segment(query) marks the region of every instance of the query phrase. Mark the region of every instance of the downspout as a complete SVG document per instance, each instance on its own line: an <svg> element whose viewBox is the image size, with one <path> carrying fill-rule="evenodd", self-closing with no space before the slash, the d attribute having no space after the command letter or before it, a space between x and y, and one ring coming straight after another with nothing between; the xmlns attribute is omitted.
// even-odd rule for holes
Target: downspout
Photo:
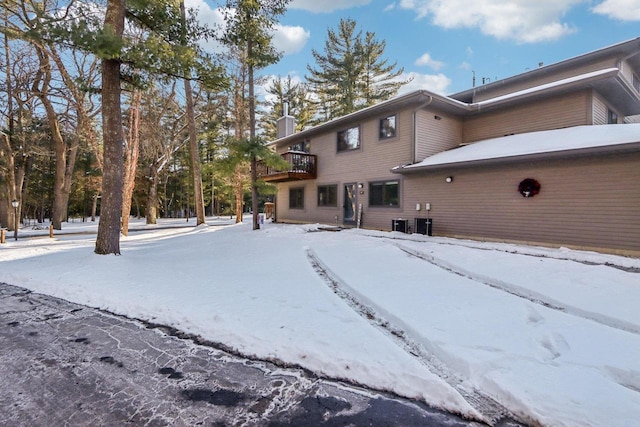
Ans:
<svg viewBox="0 0 640 427"><path fill-rule="evenodd" d="M431 104L433 100L433 96L429 95L428 94L429 100L425 102L417 107L412 111L412 127L411 148L412 152L411 157L411 164L416 163L417 159L417 112Z"/></svg>

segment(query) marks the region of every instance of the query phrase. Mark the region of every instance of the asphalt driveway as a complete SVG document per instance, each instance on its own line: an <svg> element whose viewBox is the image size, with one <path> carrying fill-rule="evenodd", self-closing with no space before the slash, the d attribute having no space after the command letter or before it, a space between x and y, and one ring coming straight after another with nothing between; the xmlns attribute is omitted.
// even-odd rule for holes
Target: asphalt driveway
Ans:
<svg viewBox="0 0 640 427"><path fill-rule="evenodd" d="M285 367L269 362L243 358L164 327L127 319L16 287L0 283L0 425L23 426L120 426L124 425L173 426L254 426L477 426L484 425L430 408L423 404L339 382L323 379L302 369Z"/></svg>

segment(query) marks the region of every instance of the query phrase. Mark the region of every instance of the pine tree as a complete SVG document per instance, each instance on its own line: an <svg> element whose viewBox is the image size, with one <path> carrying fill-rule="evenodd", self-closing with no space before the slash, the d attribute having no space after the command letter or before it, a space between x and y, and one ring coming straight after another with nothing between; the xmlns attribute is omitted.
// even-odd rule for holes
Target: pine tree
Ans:
<svg viewBox="0 0 640 427"><path fill-rule="evenodd" d="M351 19L341 19L337 32L329 29L323 53L312 49L312 54L316 62L316 67L307 64L308 73L307 80L312 86L317 96L317 102L322 116L321 120L329 120L345 115L389 98L395 95L400 87L409 81L397 81L397 77L403 73L403 67L396 71L396 63L390 64L383 57L386 42L375 40L375 33L367 32L364 38L361 31L357 31L357 22Z"/></svg>
<svg viewBox="0 0 640 427"><path fill-rule="evenodd" d="M254 91L255 87L254 71L276 62L280 57L280 53L276 51L272 45L272 30L278 17L285 13L287 3L291 0L227 0L225 17L227 26L227 30L223 41L228 45L241 49L246 54L247 67L249 114L249 135L247 149L250 154L253 222L253 230L259 229L258 216L257 155L263 151L258 145L262 144L260 138L256 138L256 104ZM236 135L237 139L244 135Z"/></svg>
<svg viewBox="0 0 640 427"><path fill-rule="evenodd" d="M309 90L308 85L304 83L294 83L290 76L285 79L278 77L267 88L267 93L275 97L275 100L266 102L269 107L269 113L265 115L263 122L263 127L264 135L267 140L275 140L277 135L276 121L284 115L284 104L288 104L288 114L296 118L296 126L295 131L301 131L311 125L317 113L317 106L308 98Z"/></svg>
<svg viewBox="0 0 640 427"><path fill-rule="evenodd" d="M388 99L395 95L402 86L411 80L397 80L396 78L403 74L404 68L395 71L397 63L388 64L388 60L383 58L384 51L386 47L386 41L376 41L374 32L367 32L364 40L362 44L362 59L364 63L363 77L360 83L360 88L362 100L361 108L367 107Z"/></svg>

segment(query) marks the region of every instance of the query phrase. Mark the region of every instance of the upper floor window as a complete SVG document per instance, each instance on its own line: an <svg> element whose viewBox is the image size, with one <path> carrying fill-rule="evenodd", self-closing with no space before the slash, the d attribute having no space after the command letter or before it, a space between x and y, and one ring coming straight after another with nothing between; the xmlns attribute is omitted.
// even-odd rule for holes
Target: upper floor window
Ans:
<svg viewBox="0 0 640 427"><path fill-rule="evenodd" d="M369 205L374 206L399 207L399 181L395 180L393 181L387 181L373 182L369 183Z"/></svg>
<svg viewBox="0 0 640 427"><path fill-rule="evenodd" d="M310 152L310 141L306 140L292 145L288 147L289 151L294 151L308 153Z"/></svg>
<svg viewBox="0 0 640 427"><path fill-rule="evenodd" d="M396 115L392 115L387 117L380 119L379 124L379 139L385 139L392 138L396 136Z"/></svg>
<svg viewBox="0 0 640 427"><path fill-rule="evenodd" d="M615 112L610 109L608 109L608 119L607 123L610 124L618 124L618 116Z"/></svg>
<svg viewBox="0 0 640 427"><path fill-rule="evenodd" d="M337 185L327 185L323 186L318 186L318 198L317 202L318 206L326 206L337 207Z"/></svg>
<svg viewBox="0 0 640 427"><path fill-rule="evenodd" d="M337 152L358 149L360 146L360 126L355 126L337 133Z"/></svg>
<svg viewBox="0 0 640 427"><path fill-rule="evenodd" d="M291 188L289 191L289 209L304 209L304 187L298 188Z"/></svg>

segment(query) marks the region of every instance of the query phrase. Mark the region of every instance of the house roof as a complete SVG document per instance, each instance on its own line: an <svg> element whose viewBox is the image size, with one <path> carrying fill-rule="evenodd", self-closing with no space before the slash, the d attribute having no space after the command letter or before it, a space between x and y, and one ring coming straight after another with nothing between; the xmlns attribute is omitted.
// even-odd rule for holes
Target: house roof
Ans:
<svg viewBox="0 0 640 427"><path fill-rule="evenodd" d="M521 84L529 80L536 80L548 75L557 74L574 69L585 64L591 63L609 58L626 59L635 69L640 68L640 38L635 38L574 57L555 63L539 67L517 75L468 89L464 91L449 95L449 97L467 103L472 103L477 94L490 91L513 84Z"/></svg>
<svg viewBox="0 0 640 427"><path fill-rule="evenodd" d="M426 90L419 90L395 97L391 99L346 115L326 122L308 129L275 140L269 145L285 145L299 141L329 130L339 128L369 117L392 112L400 108L415 106L417 108L434 103L441 104L447 108L459 111L464 111L467 105L457 100L450 99Z"/></svg>
<svg viewBox="0 0 640 427"><path fill-rule="evenodd" d="M532 160L542 158L546 159L610 153L640 152L640 124L619 124L617 125L588 125L552 130L526 133L485 140L436 154L414 164L397 166L391 170L396 173L405 174L451 167L460 167L508 162L516 160Z"/></svg>
<svg viewBox="0 0 640 427"><path fill-rule="evenodd" d="M640 97L638 93L621 74L620 69L615 67L606 68L517 91L478 102L473 102L476 92L536 79L547 74L554 74L605 58L626 58L634 68L640 69L640 38L621 43L554 64L449 96L444 96L425 90L420 90L401 95L380 103L332 120L313 127L273 141L269 145L284 146L295 143L321 133L336 130L375 116L391 113L400 108L413 107L419 109L429 107L442 112L462 116L470 115L552 95L560 95L583 88L594 88L619 109L621 115L631 115L640 114Z"/></svg>

